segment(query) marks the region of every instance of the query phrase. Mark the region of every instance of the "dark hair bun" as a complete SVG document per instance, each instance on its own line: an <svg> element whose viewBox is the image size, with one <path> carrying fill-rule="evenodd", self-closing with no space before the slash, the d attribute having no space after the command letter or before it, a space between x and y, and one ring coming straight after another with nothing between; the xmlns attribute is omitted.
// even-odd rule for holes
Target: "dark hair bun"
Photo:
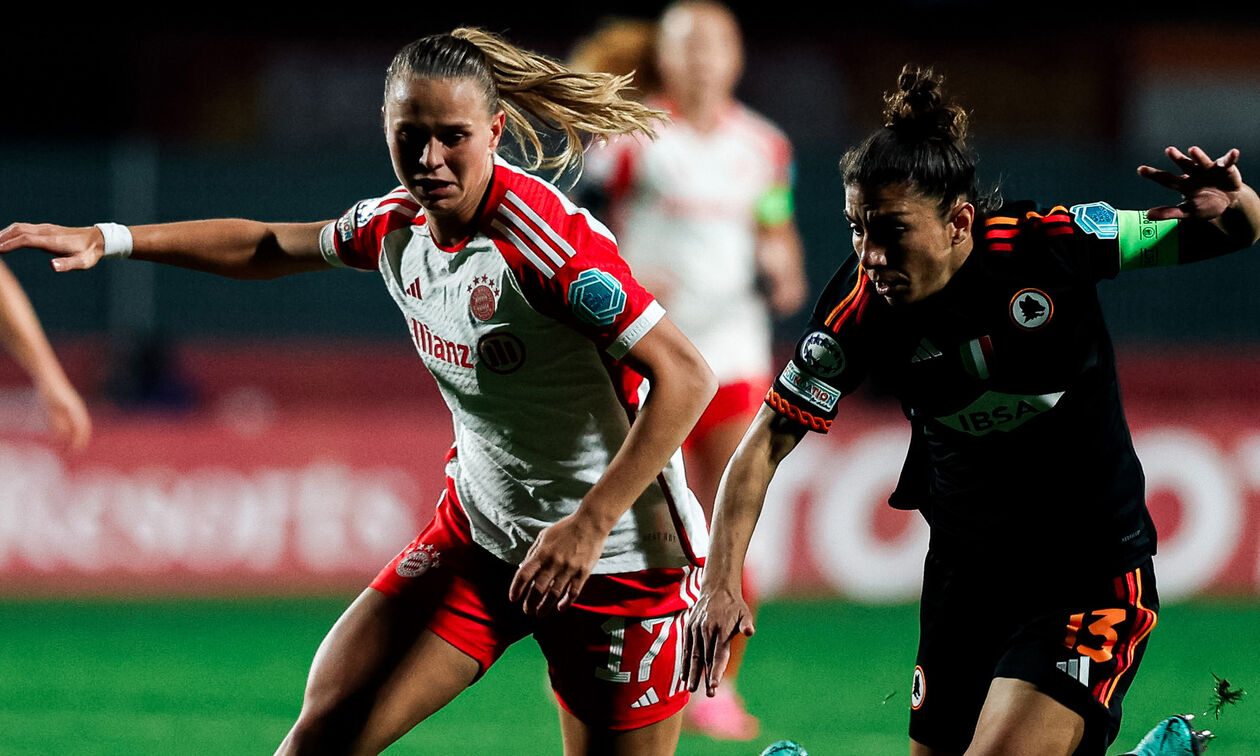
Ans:
<svg viewBox="0 0 1260 756"><path fill-rule="evenodd" d="M960 106L945 103L942 90L943 77L934 73L931 68L921 68L907 63L899 74L896 92L885 93L884 126L908 138L926 140L937 139L959 143L964 143L967 135L968 115Z"/></svg>

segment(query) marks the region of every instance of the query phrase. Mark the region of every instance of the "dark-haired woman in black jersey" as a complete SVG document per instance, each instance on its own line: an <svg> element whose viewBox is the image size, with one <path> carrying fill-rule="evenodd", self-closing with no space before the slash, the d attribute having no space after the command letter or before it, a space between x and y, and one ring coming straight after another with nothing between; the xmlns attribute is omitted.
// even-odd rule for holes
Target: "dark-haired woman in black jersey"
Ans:
<svg viewBox="0 0 1260 756"><path fill-rule="evenodd" d="M844 156L845 210L855 248L822 294L811 323L727 468L719 494L702 594L686 634L686 676L693 691L704 675L710 695L720 682L730 637L754 630L738 584L745 553L774 470L808 431L828 432L837 414L837 401L872 375L897 396L912 427L912 441L892 505L921 511L930 525L910 723L911 754L1103 754L1119 730L1120 706L1156 620L1158 600L1150 559L1155 551L1155 532L1144 502L1144 481L1121 406L1113 354L1095 290L1097 281L1134 268L1189 262L1248 247L1260 239L1260 197L1241 180L1236 149L1215 160L1197 147L1166 150L1177 170L1138 169L1140 175L1182 195L1181 203L1144 212L1118 210L1103 202L1047 207L980 199L964 110L942 98L940 76L906 66L887 102L885 125Z"/></svg>

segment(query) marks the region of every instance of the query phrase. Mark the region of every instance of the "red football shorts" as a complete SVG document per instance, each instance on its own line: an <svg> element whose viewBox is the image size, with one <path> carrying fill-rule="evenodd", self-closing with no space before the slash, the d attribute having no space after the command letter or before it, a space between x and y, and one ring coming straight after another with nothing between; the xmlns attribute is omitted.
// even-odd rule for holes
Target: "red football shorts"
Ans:
<svg viewBox="0 0 1260 756"><path fill-rule="evenodd" d="M768 378L759 380L746 380L720 385L715 394L684 443L684 448L707 435L716 427L732 420L743 418L746 426L763 403L766 390L773 380Z"/></svg>
<svg viewBox="0 0 1260 756"><path fill-rule="evenodd" d="M479 662L483 674L513 643L532 633L548 662L551 685L561 706L592 728L629 730L660 722L681 710L690 697L681 678L681 650L685 617L699 590L700 572L696 568L656 569L632 573L591 576L571 609L541 618L529 617L506 597L516 567L495 557L473 542L468 519L460 505L450 477L430 525L373 580L371 587L400 600L424 602L425 627Z"/></svg>

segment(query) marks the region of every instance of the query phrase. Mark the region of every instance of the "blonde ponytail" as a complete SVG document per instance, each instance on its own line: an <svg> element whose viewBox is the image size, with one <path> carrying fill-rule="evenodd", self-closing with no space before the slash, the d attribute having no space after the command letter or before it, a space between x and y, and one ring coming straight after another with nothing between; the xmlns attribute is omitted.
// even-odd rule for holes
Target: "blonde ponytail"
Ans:
<svg viewBox="0 0 1260 756"><path fill-rule="evenodd" d="M580 165L587 135L600 139L639 131L654 138L653 122L667 118L665 113L648 107L622 94L631 87L631 77L591 72L576 72L545 56L518 48L500 37L477 28L461 27L446 35L437 35L412 42L397 54L387 73L386 90L395 78L404 74L439 77L470 77L480 82L492 112L502 107L506 115L508 129L525 152L525 167L531 170L551 169L556 177ZM555 154L548 154L539 131L540 127L558 132L564 136L564 146Z"/></svg>

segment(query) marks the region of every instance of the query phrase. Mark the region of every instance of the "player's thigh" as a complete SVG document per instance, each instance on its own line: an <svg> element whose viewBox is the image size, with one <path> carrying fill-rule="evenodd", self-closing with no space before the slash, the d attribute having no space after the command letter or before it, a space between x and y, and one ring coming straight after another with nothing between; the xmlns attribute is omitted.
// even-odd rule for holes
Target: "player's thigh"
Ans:
<svg viewBox="0 0 1260 756"><path fill-rule="evenodd" d="M431 713L472 683L481 672L481 666L477 660L425 629L423 624L414 624L415 612L402 601L369 588L364 590L338 620L320 645L312 665L305 696L307 702L317 708L328 708L350 699L362 698L369 710L379 708L382 701L404 697L412 699L408 707L415 711ZM420 667L427 669L417 685L415 677L407 684L408 672Z"/></svg>
<svg viewBox="0 0 1260 756"><path fill-rule="evenodd" d="M1042 692L1033 684L1023 680L999 677L993 680L980 715L972 742L965 756L1069 756L1076 750L1084 733L1085 721L1081 715Z"/></svg>
<svg viewBox="0 0 1260 756"><path fill-rule="evenodd" d="M475 680L482 667L475 659L434 635L414 620L414 609L403 602L371 588L365 590L338 619L319 647L312 664L298 720L278 750L279 754L316 753L377 753L430 714L446 704Z"/></svg>
<svg viewBox="0 0 1260 756"><path fill-rule="evenodd" d="M304 709L323 709L338 705L341 700L355 697L358 691L362 697L372 696L388 677L393 666L417 639L421 628L407 628L405 610L399 601L372 588L363 591L342 614L321 642L313 660L306 688Z"/></svg>
<svg viewBox="0 0 1260 756"><path fill-rule="evenodd" d="M346 724L366 716L398 666L416 653L424 630L434 631L471 657L477 670L491 663L505 643L494 637L505 596L499 601L497 586L511 570L508 565L495 563L472 544L463 512L449 490L436 507L433 521L385 567L336 622L317 651L310 674L302 714L308 718L335 715ZM441 687L447 678L444 670L435 677L434 687ZM461 677L466 663L452 661ZM459 625L460 618L471 620Z"/></svg>
<svg viewBox="0 0 1260 756"><path fill-rule="evenodd" d="M474 545L458 503L449 494L440 503L432 522L380 572L372 584L339 619L317 652L300 716L286 742L298 743L297 753L319 743L342 743L346 752L375 752L440 708L470 684L512 644L530 632L530 621L506 597L513 568Z"/></svg>
<svg viewBox="0 0 1260 756"><path fill-rule="evenodd" d="M433 632L425 629L393 669L391 674L378 690L376 702L364 727L360 742L364 753L378 753L448 703L478 679L481 673L481 663Z"/></svg>
<svg viewBox="0 0 1260 756"><path fill-rule="evenodd" d="M656 723L631 730L611 730L604 728L594 728L584 723L571 713L561 708L560 714L565 756L672 756L676 751L681 731L682 717L680 712Z"/></svg>

